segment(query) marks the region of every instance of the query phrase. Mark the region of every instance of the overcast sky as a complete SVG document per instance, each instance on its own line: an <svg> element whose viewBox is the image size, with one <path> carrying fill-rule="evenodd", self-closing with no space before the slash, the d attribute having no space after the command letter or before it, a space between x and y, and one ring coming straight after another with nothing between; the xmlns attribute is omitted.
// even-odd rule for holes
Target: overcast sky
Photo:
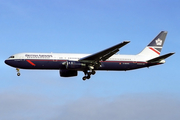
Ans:
<svg viewBox="0 0 180 120"><path fill-rule="evenodd" d="M4 120L61 120L70 120L74 119L79 120L117 120L121 119L126 120L180 120L180 90L179 63L180 57L179 53L180 39L180 13L180 2L177 0L119 0L59 0L0 0L0 54L1 52L0 61L0 118ZM82 81L83 74L81 71L77 77L67 78L60 77L58 70L49 71L37 70L20 70L21 76L17 77L15 68L5 65L3 61L13 54L24 52L38 52L71 53L94 53L102 50L126 40L132 41L120 50L119 54L137 54L162 30L169 31L161 55L170 52L176 52L176 54L167 59L164 65L157 66L130 71L123 72L97 71L96 75L92 76L90 80Z"/></svg>

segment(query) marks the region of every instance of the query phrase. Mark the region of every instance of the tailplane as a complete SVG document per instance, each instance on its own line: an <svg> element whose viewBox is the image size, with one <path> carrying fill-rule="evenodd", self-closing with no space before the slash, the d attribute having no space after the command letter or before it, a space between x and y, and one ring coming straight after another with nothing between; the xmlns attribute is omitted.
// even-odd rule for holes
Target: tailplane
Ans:
<svg viewBox="0 0 180 120"><path fill-rule="evenodd" d="M175 53L170 53L163 55L149 60L146 62L151 63L164 63L166 58L167 58L174 54Z"/></svg>
<svg viewBox="0 0 180 120"><path fill-rule="evenodd" d="M164 43L167 33L167 31L161 31L149 44L145 47L143 51L138 54L139 55L143 55L153 57L151 58L158 57L160 54Z"/></svg>

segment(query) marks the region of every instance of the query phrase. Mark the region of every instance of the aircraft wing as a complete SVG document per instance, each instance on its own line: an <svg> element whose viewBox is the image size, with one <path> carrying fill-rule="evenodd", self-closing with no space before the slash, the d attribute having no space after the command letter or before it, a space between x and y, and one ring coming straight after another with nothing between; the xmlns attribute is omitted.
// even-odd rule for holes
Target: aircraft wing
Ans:
<svg viewBox="0 0 180 120"><path fill-rule="evenodd" d="M169 57L175 53L170 53L163 55L149 60L147 62L153 63L156 62L160 62L160 61L165 59Z"/></svg>
<svg viewBox="0 0 180 120"><path fill-rule="evenodd" d="M93 63L94 62L105 61L106 60L113 55L119 51L119 49L131 41L125 41L109 48L96 53L85 57L80 59L79 61Z"/></svg>

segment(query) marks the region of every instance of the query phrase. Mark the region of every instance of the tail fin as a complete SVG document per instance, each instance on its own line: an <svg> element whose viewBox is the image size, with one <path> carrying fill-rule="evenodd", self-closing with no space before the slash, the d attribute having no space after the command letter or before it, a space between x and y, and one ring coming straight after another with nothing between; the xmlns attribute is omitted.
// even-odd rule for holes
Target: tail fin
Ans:
<svg viewBox="0 0 180 120"><path fill-rule="evenodd" d="M152 58L157 57L160 55L164 42L167 34L167 31L161 31L149 44L145 47L143 51L138 54L139 55L144 55L152 57Z"/></svg>

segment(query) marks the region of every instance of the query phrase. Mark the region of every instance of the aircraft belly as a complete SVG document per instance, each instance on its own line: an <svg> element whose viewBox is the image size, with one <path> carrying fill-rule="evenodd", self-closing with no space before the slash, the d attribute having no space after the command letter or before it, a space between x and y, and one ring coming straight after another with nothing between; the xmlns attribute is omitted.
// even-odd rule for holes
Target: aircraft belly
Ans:
<svg viewBox="0 0 180 120"><path fill-rule="evenodd" d="M128 68L129 64L123 64L119 62L102 62L101 64L101 68L100 66L99 70L126 70Z"/></svg>
<svg viewBox="0 0 180 120"><path fill-rule="evenodd" d="M98 70L117 70L122 71L127 70L138 69L139 68L146 67L146 64L145 63L141 64L141 65L135 62L103 62L102 61L101 66Z"/></svg>
<svg viewBox="0 0 180 120"><path fill-rule="evenodd" d="M66 67L61 64L67 60L55 60L57 61L51 60L35 60L37 59L33 60L31 59L27 60L23 59L18 59L20 60L8 60L8 64L13 67L24 69L52 69L56 70L57 68L57 70L62 69L66 69ZM151 65L144 63L138 63L130 61L129 62L127 61L103 61L105 62L101 62L101 66L97 69L94 70L115 70L120 71L136 69L144 67L151 66ZM85 69L76 69L82 71Z"/></svg>

